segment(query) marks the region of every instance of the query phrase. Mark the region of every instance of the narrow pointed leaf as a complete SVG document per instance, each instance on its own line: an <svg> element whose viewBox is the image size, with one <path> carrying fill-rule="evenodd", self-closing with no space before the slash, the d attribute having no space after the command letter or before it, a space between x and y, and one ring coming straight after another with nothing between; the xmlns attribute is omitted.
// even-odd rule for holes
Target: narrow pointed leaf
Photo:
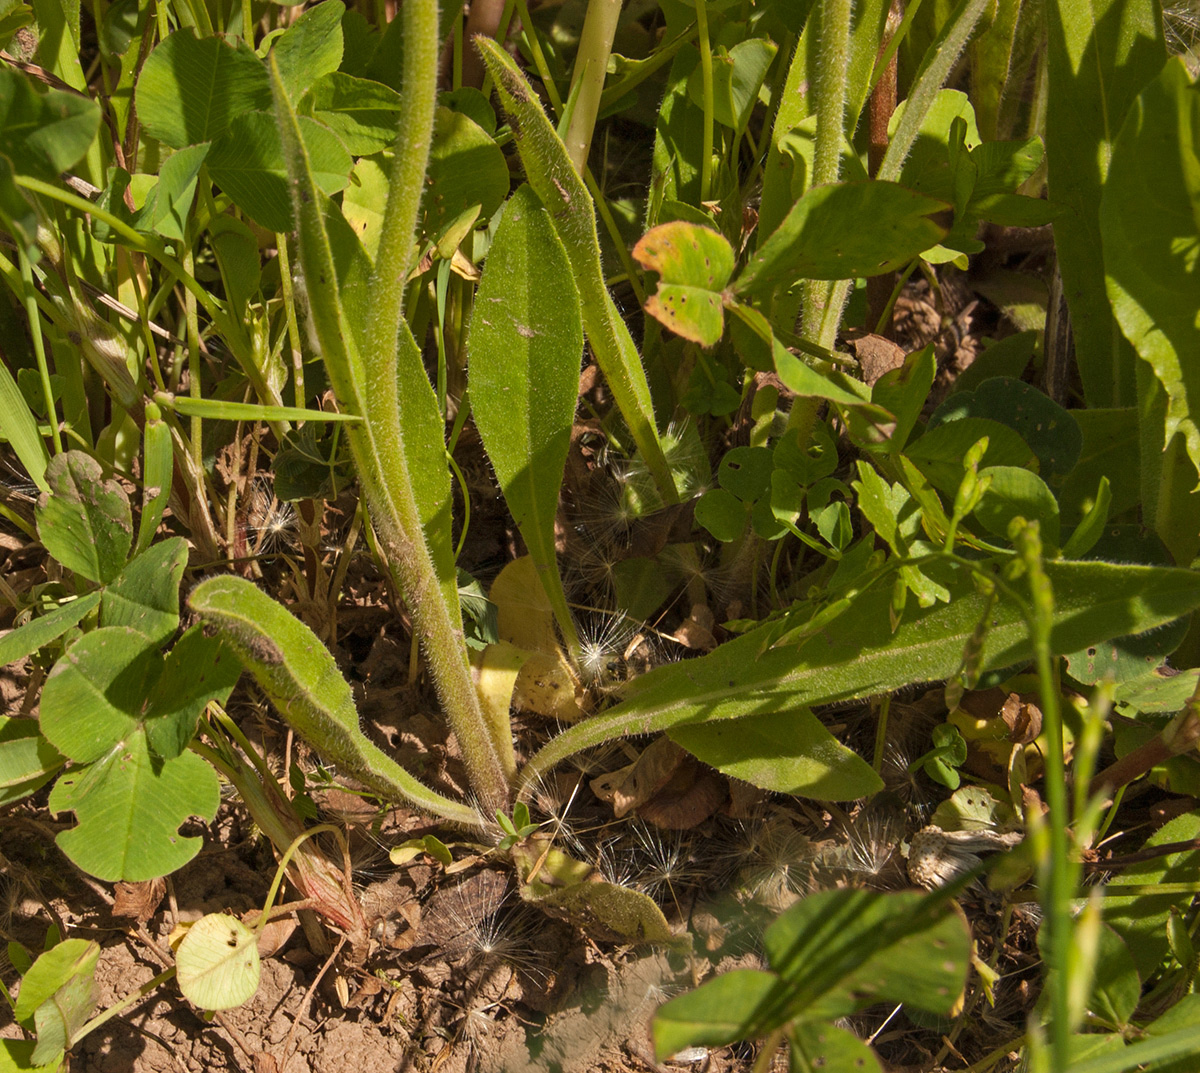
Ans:
<svg viewBox="0 0 1200 1073"><path fill-rule="evenodd" d="M702 658L659 668L632 682L622 704L563 732L532 759L522 775L526 783L575 751L626 735L772 712L786 706L817 705L877 695L917 682L937 681L955 674L986 604L967 579L956 579L951 601L908 612L894 633L889 622L890 586L866 591L824 629L801 644L764 649L773 627L764 627L729 642ZM1056 599L1051 643L1055 652L1068 652L1117 636L1153 629L1200 606L1200 572L1091 562L1047 562L1046 569ZM984 668L1007 667L1032 657L1026 622L1013 602L998 600L981 657Z"/></svg>
<svg viewBox="0 0 1200 1073"><path fill-rule="evenodd" d="M507 114L529 182L550 213L570 261L579 290L587 338L640 453L650 469L664 499L674 503L677 495L658 435L649 387L637 348L605 285L594 208L589 194L533 90L511 57L494 41L481 37L475 39Z"/></svg>
<svg viewBox="0 0 1200 1073"><path fill-rule="evenodd" d="M575 634L556 562L554 523L577 397L583 334L579 304L567 257L544 208L532 189L523 185L508 202L490 250L476 299L470 335L470 384L473 415L512 515L521 532L565 635Z"/></svg>

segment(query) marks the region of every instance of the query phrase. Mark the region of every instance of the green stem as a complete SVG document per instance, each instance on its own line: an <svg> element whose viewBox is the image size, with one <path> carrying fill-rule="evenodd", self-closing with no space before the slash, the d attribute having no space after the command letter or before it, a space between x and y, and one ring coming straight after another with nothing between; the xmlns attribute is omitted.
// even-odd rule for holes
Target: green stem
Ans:
<svg viewBox="0 0 1200 1073"><path fill-rule="evenodd" d="M296 312L286 236L278 233L276 237L279 262L282 294L284 302L288 343L292 352L293 384L294 405L298 408L304 408L306 401L304 383L303 356L301 340Z"/></svg>
<svg viewBox="0 0 1200 1073"><path fill-rule="evenodd" d="M702 131L702 150L700 184L700 203L710 199L712 154L713 146L714 100L712 57L706 3L700 2L695 5L697 16L697 27L702 85L703 124Z"/></svg>
<svg viewBox="0 0 1200 1073"><path fill-rule="evenodd" d="M1044 950L1049 972L1052 1068L1066 1070L1070 1063L1071 1024L1069 1015L1071 983L1068 972L1072 901L1074 884L1068 857L1066 779L1063 752L1063 727L1050 643L1053 614L1053 594L1042 564L1042 546L1037 522L1027 523L1018 536L1017 544L1028 575L1032 603L1030 631L1039 683L1044 731L1049 743L1044 755L1047 816L1050 855L1043 899L1046 939Z"/></svg>
<svg viewBox="0 0 1200 1073"><path fill-rule="evenodd" d="M854 0L823 0L819 9L819 58L814 89L816 105L816 136L811 187L835 183L839 178L841 150L844 134L848 74L850 31ZM825 340L822 329L832 290L831 283L813 279L806 284L802 335L827 346L832 346L832 339Z"/></svg>
<svg viewBox="0 0 1200 1073"><path fill-rule="evenodd" d="M55 454L62 453L63 447L46 357L41 317L38 313L31 264L23 242L18 241L17 246L21 280L21 295L32 340Z"/></svg>
<svg viewBox="0 0 1200 1073"><path fill-rule="evenodd" d="M576 57L570 94L577 97L564 139L570 159L577 173L582 175L586 166L613 42L622 7L621 0L589 0Z"/></svg>
<svg viewBox="0 0 1200 1073"><path fill-rule="evenodd" d="M70 1043L72 1047L94 1030L124 1011L148 995L159 986L175 976L177 969L174 966L157 975L86 1023L71 1036Z"/></svg>
<svg viewBox="0 0 1200 1073"><path fill-rule="evenodd" d="M992 0L962 0L933 45L927 50L925 59L915 78L903 112L876 177L883 181L898 181L904 161L911 151L926 115L969 41L980 18L990 8ZM831 347L836 338L844 307L854 280L843 280L834 284L825 308L817 340ZM896 36L900 37L904 29L903 24Z"/></svg>
<svg viewBox="0 0 1200 1073"><path fill-rule="evenodd" d="M294 188L301 263L306 279L333 287L332 294L313 295L309 307L330 379L344 409L365 419L346 432L360 484L390 575L412 612L414 626L446 716L457 739L473 788L489 811L507 805L510 789L485 721L463 643L461 610L451 578L444 586L425 536L401 420L401 412L420 414L421 398L400 399L401 378L415 391L429 391L419 351L403 316L404 289L431 136L437 76L437 4L407 3L401 8L406 44L399 140L409 151L397 155L385 210L382 236L369 291L371 316L361 335L352 326L336 288L337 274L324 222L321 202L293 108L272 63L272 82L283 149ZM433 431L419 415L412 422Z"/></svg>

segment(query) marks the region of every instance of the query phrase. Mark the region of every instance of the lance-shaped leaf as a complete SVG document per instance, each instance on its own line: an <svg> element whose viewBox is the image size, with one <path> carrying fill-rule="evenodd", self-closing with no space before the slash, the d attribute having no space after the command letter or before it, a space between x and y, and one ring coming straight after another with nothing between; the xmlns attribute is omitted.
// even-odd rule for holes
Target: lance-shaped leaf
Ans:
<svg viewBox="0 0 1200 1073"><path fill-rule="evenodd" d="M627 735L772 712L791 706L816 705L877 695L914 683L942 680L958 672L965 646L974 633L986 602L967 578L957 578L950 601L907 612L894 633L889 622L890 585L859 594L848 609L800 644L769 648L772 627L763 627L725 644L705 657L656 669L632 682L621 705L565 730L532 758L521 775L526 785L562 759L584 748ZM1055 652L1069 652L1112 637L1151 629L1200 607L1200 572L1091 562L1047 562L1046 569L1056 600L1051 644ZM1022 612L1012 601L998 599L981 656L984 668L1007 667L1032 657L1032 650Z"/></svg>
<svg viewBox="0 0 1200 1073"><path fill-rule="evenodd" d="M593 201L533 90L511 57L495 42L479 36L475 39L507 114L530 185L547 208L565 248L579 289L587 338L629 430L662 495L669 504L678 498L658 434L649 387L637 348L605 285Z"/></svg>
<svg viewBox="0 0 1200 1073"><path fill-rule="evenodd" d="M1159 73L1166 58L1159 5L1153 0L1055 0L1046 6L1047 74L1046 142L1049 197L1068 210L1054 220L1055 245L1074 334L1076 358L1089 407L1132 406L1135 400L1134 355L1117 327L1105 290L1105 265L1101 244L1101 197L1113 144L1128 109L1142 88ZM1138 204L1122 200L1121 211L1138 211ZM1147 160L1147 174L1161 178Z"/></svg>
<svg viewBox="0 0 1200 1073"><path fill-rule="evenodd" d="M715 344L723 335L724 321L722 293L732 274L735 261L732 248L723 235L713 229L677 220L654 228L633 247L632 255L643 268L659 273L657 292L646 301L645 310L678 335L707 347Z"/></svg>
<svg viewBox="0 0 1200 1073"><path fill-rule="evenodd" d="M190 594L187 604L208 625L215 626L290 725L322 755L389 800L408 800L434 813L473 827L480 822L477 813L426 788L371 742L359 729L359 718L350 689L329 652L310 629L278 603L244 579L225 576L202 581Z"/></svg>
<svg viewBox="0 0 1200 1073"><path fill-rule="evenodd" d="M470 334L470 381L472 413L512 515L524 539L563 633L573 651L579 645L556 563L554 523L577 397L583 333L579 301L566 254L544 207L531 188L525 184L509 200L490 249L476 299Z"/></svg>
<svg viewBox="0 0 1200 1073"><path fill-rule="evenodd" d="M1200 166L1196 154L1200 130L1200 89L1192 82L1182 61L1173 59L1135 101L1115 143L1101 205L1101 225L1108 292L1119 325L1142 359L1149 363L1168 396L1160 450L1179 432L1186 438L1188 454L1200 469L1200 371L1195 360L1200 338L1195 312L1200 305Z"/></svg>

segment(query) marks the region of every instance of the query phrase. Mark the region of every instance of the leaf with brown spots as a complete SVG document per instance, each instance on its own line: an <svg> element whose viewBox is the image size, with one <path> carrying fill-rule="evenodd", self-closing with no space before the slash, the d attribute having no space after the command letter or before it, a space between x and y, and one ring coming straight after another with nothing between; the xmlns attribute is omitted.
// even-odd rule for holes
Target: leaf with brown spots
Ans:
<svg viewBox="0 0 1200 1073"><path fill-rule="evenodd" d="M732 275L735 259L732 247L720 233L712 229L682 221L675 221L653 228L634 246L633 256L643 268L659 273L657 292L646 301L646 311L681 337L705 346L713 346L723 335L723 291Z"/></svg>

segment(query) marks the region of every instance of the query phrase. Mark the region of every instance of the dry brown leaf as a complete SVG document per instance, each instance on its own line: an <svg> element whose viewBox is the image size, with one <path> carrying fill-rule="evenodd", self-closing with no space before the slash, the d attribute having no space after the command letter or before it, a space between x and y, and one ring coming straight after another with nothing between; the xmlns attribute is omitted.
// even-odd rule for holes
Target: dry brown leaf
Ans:
<svg viewBox="0 0 1200 1073"><path fill-rule="evenodd" d="M157 878L146 881L134 882L118 881L113 888L115 897L112 912L113 917L132 918L144 924L153 916L165 894L166 888L165 878Z"/></svg>
<svg viewBox="0 0 1200 1073"><path fill-rule="evenodd" d="M1042 724L1042 712L1029 698L1010 692L1000 709L1000 715L1009 729L1009 738L1013 743L1023 745L1031 743L1041 734Z"/></svg>

